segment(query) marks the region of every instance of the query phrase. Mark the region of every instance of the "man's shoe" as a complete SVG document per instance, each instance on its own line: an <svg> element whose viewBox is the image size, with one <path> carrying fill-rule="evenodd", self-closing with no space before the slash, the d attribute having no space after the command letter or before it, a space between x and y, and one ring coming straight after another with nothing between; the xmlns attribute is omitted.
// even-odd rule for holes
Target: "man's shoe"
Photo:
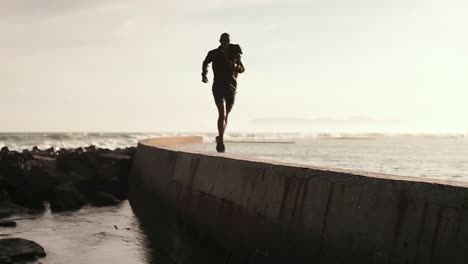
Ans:
<svg viewBox="0 0 468 264"><path fill-rule="evenodd" d="M217 136L216 139L216 148L217 152L222 153L226 152L225 151L225 147L223 143L221 141L220 143L219 136Z"/></svg>

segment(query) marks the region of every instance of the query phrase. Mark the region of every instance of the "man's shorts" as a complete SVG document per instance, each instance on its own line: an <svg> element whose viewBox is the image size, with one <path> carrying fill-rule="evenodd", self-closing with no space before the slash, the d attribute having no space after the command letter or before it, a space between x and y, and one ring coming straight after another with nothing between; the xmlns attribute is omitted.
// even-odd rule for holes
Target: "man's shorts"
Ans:
<svg viewBox="0 0 468 264"><path fill-rule="evenodd" d="M219 85L213 86L212 90L215 102L217 104L223 103L225 100L226 104L226 109L232 109L233 105L234 105L236 92L236 87L232 84L229 84L225 85Z"/></svg>

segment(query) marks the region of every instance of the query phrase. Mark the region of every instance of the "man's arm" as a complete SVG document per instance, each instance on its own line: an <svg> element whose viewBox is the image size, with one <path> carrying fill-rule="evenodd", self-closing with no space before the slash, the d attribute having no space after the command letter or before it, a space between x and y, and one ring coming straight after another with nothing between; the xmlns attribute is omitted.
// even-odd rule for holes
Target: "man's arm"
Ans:
<svg viewBox="0 0 468 264"><path fill-rule="evenodd" d="M237 67L237 69L236 69L238 73L243 73L245 70L245 68L240 58L240 55L239 55Z"/></svg>
<svg viewBox="0 0 468 264"><path fill-rule="evenodd" d="M208 66L212 61L212 57L210 53L209 51L206 57L203 62L202 67L202 82L207 83L208 81L207 75L208 71Z"/></svg>
<svg viewBox="0 0 468 264"><path fill-rule="evenodd" d="M241 56L243 53L241 48L240 45L236 44L233 45L234 52L236 55L235 61L236 63L234 68L237 73L243 73L245 70L245 68L241 60Z"/></svg>

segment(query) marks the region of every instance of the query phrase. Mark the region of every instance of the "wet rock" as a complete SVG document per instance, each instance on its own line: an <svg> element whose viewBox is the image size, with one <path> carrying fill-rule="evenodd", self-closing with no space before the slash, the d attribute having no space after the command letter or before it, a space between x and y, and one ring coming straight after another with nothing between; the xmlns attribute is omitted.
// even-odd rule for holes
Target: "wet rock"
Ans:
<svg viewBox="0 0 468 264"><path fill-rule="evenodd" d="M5 183L4 179L0 177L0 202L7 201L11 198L10 197L5 187Z"/></svg>
<svg viewBox="0 0 468 264"><path fill-rule="evenodd" d="M15 221L0 221L0 227L16 227L17 225Z"/></svg>
<svg viewBox="0 0 468 264"><path fill-rule="evenodd" d="M8 264L12 263L12 261L10 257L5 254L1 252L0 253L0 264Z"/></svg>
<svg viewBox="0 0 468 264"><path fill-rule="evenodd" d="M53 192L50 202L51 210L55 212L60 211L64 211L77 210L81 208L82 206L86 204L86 201L82 194L72 185L62 185L56 187Z"/></svg>
<svg viewBox="0 0 468 264"><path fill-rule="evenodd" d="M78 173L74 171L70 171L70 172L60 176L60 183L66 185L72 185L76 187L80 185L83 182L87 180L87 177L82 174Z"/></svg>
<svg viewBox="0 0 468 264"><path fill-rule="evenodd" d="M52 157L56 157L58 154L58 148L51 147L51 148L45 150L43 153L47 155L45 156Z"/></svg>
<svg viewBox="0 0 468 264"><path fill-rule="evenodd" d="M89 152L92 151L96 151L97 150L96 146L92 145L89 146L84 148L85 150L85 151Z"/></svg>
<svg viewBox="0 0 468 264"><path fill-rule="evenodd" d="M73 171L84 176L88 178L95 177L97 168L101 165L101 160L97 152L87 152L75 151L68 153L59 155L56 160L57 164L57 169L62 171L67 172Z"/></svg>
<svg viewBox="0 0 468 264"><path fill-rule="evenodd" d="M26 150L26 152L28 152L34 156L37 160L37 157L42 157L55 158L58 154L57 150L59 149L57 148L52 147L44 150L42 150L36 147L35 147L30 151Z"/></svg>
<svg viewBox="0 0 468 264"><path fill-rule="evenodd" d="M90 195L89 200L90 198L90 203L95 206L106 206L115 205L120 203L120 200L111 194L103 192L97 192L97 193Z"/></svg>
<svg viewBox="0 0 468 264"><path fill-rule="evenodd" d="M101 156L106 162L106 164L102 166L99 175L102 178L109 179L101 186L104 186L104 189L102 189L115 195L121 199L126 199L128 192L128 175L129 175L132 163L132 159L129 155L114 153L110 153L108 154L102 154ZM118 187L115 185L118 184Z"/></svg>
<svg viewBox="0 0 468 264"><path fill-rule="evenodd" d="M79 147L75 149L72 151L79 153L86 152L86 151L83 147Z"/></svg>
<svg viewBox="0 0 468 264"><path fill-rule="evenodd" d="M127 148L121 149L119 148L113 151L114 153L119 154L126 155L130 157L133 157L136 151L136 147L129 147Z"/></svg>
<svg viewBox="0 0 468 264"><path fill-rule="evenodd" d="M103 191L112 194L122 200L126 198L127 190L127 183L126 178L128 173L128 169L123 169L119 166L113 162L102 165L98 172L98 176L95 182L96 188L95 186L96 191ZM123 178L126 182L121 182Z"/></svg>
<svg viewBox="0 0 468 264"><path fill-rule="evenodd" d="M0 161L0 176L4 182L6 188L15 188L21 186L24 182L26 177L26 173L24 169L24 161L18 157L8 156L10 157L3 157Z"/></svg>
<svg viewBox="0 0 468 264"><path fill-rule="evenodd" d="M15 204L8 202L0 202L0 218L8 217L12 215L20 213L25 213L29 211L25 208Z"/></svg>
<svg viewBox="0 0 468 264"><path fill-rule="evenodd" d="M111 194L118 198L118 199L123 200L127 198L127 193L125 189L127 184L123 184L119 178L112 178L103 182L101 186L97 189L100 191L106 192Z"/></svg>
<svg viewBox="0 0 468 264"><path fill-rule="evenodd" d="M0 239L0 263L12 263L18 261L27 261L34 260L40 257L45 257L46 255L43 247L36 243L32 241L24 239L18 238L8 238L6 239Z"/></svg>
<svg viewBox="0 0 468 264"><path fill-rule="evenodd" d="M109 163L102 165L98 170L98 178L102 179L106 179L119 178L120 173L121 175L121 170L117 167L115 163Z"/></svg>
<svg viewBox="0 0 468 264"><path fill-rule="evenodd" d="M11 175L11 178L17 178L21 177L20 180L21 184L10 188L9 192L11 196L11 201L28 207L37 208L43 208L43 202L50 199L51 192L57 183L57 178L51 174L44 162L36 159L31 159L23 163L20 171L15 175Z"/></svg>
<svg viewBox="0 0 468 264"><path fill-rule="evenodd" d="M113 197L121 200L126 199L128 192L128 177L136 147L113 150L97 148L93 145L85 148L69 149L50 148L45 150L35 147L30 151L25 149L22 153L15 151L11 151L4 147L0 154L0 201L10 201L31 208L43 208L44 201L51 200L51 205L56 211L79 209L87 198L99 192L107 193ZM52 201L54 196L66 195L65 201L61 202L56 198ZM0 208L0 215L10 215L10 213ZM109 199L105 203L114 204L113 199ZM65 188L56 186L70 186Z"/></svg>

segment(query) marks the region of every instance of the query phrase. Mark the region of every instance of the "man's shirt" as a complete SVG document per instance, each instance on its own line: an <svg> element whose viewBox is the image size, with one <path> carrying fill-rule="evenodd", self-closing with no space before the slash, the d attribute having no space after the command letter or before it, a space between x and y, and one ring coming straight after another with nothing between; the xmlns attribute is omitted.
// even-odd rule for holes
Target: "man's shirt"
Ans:
<svg viewBox="0 0 468 264"><path fill-rule="evenodd" d="M205 74L208 72L208 67L209 63L212 63L212 68L214 76L213 87L214 88L221 86L230 84L236 87L237 81L236 83L237 74L245 71L240 58L242 52L239 46L240 45L230 44L226 50L222 49L221 46L216 49L209 51L203 63L202 69L202 73Z"/></svg>

